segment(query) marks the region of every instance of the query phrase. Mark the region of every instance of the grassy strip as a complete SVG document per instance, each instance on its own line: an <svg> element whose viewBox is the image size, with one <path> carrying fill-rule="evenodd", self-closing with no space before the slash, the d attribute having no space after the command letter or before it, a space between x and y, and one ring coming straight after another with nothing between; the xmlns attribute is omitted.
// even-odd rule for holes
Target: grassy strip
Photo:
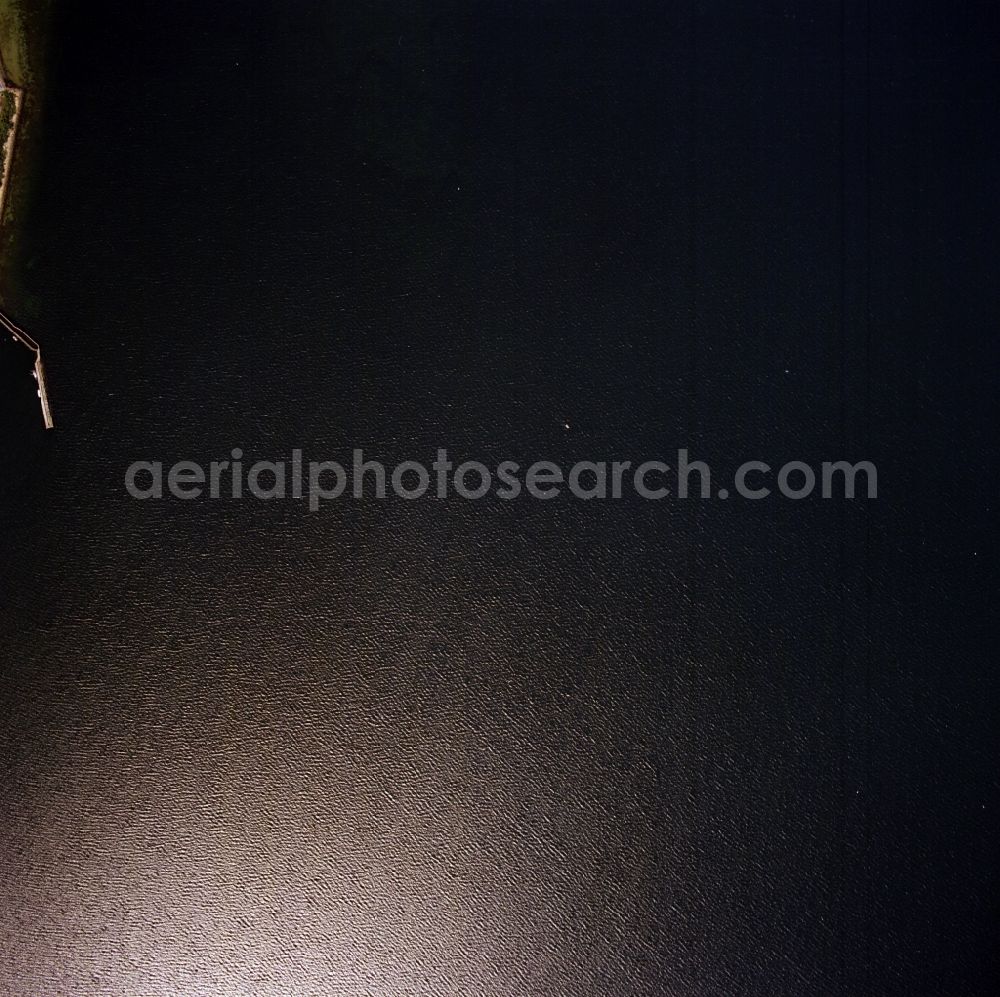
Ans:
<svg viewBox="0 0 1000 997"><path fill-rule="evenodd" d="M0 0L0 54L6 83L21 89L23 93L15 143L0 227L0 301L7 301L13 306L21 302L20 279L25 265L18 230L28 214L31 199L33 164L39 150L38 112L43 98L45 82L45 62L53 0ZM5 142L10 131L10 117L13 112L13 96L3 91L0 95L0 143ZM19 307L17 311L23 315L25 310Z"/></svg>
<svg viewBox="0 0 1000 997"><path fill-rule="evenodd" d="M5 89L0 94L0 150L4 149L10 135L16 108L14 96L9 90ZM5 159L0 159L0 182L2 182L6 164Z"/></svg>

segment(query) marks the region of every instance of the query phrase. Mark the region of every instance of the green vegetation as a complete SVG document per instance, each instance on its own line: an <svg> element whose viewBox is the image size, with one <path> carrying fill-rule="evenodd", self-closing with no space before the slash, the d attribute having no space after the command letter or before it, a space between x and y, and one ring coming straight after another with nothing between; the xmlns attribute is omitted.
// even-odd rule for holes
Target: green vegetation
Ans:
<svg viewBox="0 0 1000 997"><path fill-rule="evenodd" d="M0 301L9 301L21 316L31 311L31 303L21 294L20 278L30 264L21 229L29 223L33 167L40 146L39 111L43 102L45 82L45 58L48 54L49 28L54 0L0 0L0 61L5 82L20 89L23 95L17 128L16 147L7 180L8 184L0 227ZM13 95L3 92L0 96L0 142L5 142L10 131L10 118L13 112Z"/></svg>
<svg viewBox="0 0 1000 997"><path fill-rule="evenodd" d="M13 123L16 107L14 96L9 90L0 91L0 150L3 150L7 143ZM4 160L0 158L0 181L2 183L5 166Z"/></svg>

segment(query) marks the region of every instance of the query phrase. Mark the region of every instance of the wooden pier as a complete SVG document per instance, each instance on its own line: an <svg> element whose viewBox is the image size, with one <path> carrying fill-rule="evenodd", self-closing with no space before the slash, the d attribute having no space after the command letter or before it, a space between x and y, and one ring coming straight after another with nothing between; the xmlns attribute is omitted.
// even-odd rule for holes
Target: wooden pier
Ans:
<svg viewBox="0 0 1000 997"><path fill-rule="evenodd" d="M29 335L10 320L7 316L0 312L0 323L12 336L15 341L19 342L34 353L35 359L33 375L37 383L37 392L41 405L43 421L46 429L55 428L50 405L40 347Z"/></svg>

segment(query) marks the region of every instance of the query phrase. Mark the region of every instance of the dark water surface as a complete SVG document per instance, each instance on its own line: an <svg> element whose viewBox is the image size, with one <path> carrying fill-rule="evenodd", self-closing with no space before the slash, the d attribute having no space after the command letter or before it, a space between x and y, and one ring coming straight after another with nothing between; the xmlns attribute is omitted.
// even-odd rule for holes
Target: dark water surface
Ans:
<svg viewBox="0 0 1000 997"><path fill-rule="evenodd" d="M739 3L95 3L61 9L24 284L38 304L31 329L46 349L58 430L44 435L23 369L5 379L0 814L0 992L12 995L574 995L943 995L995 993L1000 888L996 622L997 347L994 12L989 4ZM134 502L122 487L134 459L211 461L240 446L250 459L350 455L430 461L440 445L462 460L672 459L679 446L727 470L744 460L876 460L881 492L875 501L337 501L312 514L295 501Z"/></svg>

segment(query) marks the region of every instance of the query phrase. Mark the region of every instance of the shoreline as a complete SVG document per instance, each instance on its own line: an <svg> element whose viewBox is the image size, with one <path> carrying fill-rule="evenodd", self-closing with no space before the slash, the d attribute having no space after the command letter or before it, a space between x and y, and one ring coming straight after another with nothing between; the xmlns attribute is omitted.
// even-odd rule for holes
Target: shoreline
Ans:
<svg viewBox="0 0 1000 997"><path fill-rule="evenodd" d="M38 68L40 51L46 36L38 20L48 17L49 0L40 0L29 10L17 0L0 0L0 101L4 102L4 125L6 129L0 154L3 172L0 182L0 306L5 307L8 299L30 304L30 296L24 294L20 282L24 269L24 238L19 229L30 208L30 161L32 150L29 109L38 106L35 97L43 83ZM37 342L0 310L0 324L14 339L34 354L33 374L45 429L53 429L53 422L41 350ZM25 306L21 311L31 313L33 309ZM35 21L29 30L28 19Z"/></svg>
<svg viewBox="0 0 1000 997"><path fill-rule="evenodd" d="M2 176L0 180L0 228L3 223L7 194L11 186L10 179L12 171L19 122L24 104L24 94L22 90L8 85L3 73L2 59L0 59L0 99L9 93L13 102L13 108L2 147ZM0 311L0 325L10 333L15 341L19 342L34 354L33 374L37 387L37 395L40 401L44 426L47 430L55 427L52 415L40 345L31 336Z"/></svg>
<svg viewBox="0 0 1000 997"><path fill-rule="evenodd" d="M2 50L0 50L0 94L9 93L13 99L14 109L7 134L2 147L2 177L0 177L0 226L2 228L8 192L12 185L10 180L13 170L14 154L18 132L25 102L23 90L15 86L8 84L3 76Z"/></svg>
<svg viewBox="0 0 1000 997"><path fill-rule="evenodd" d="M4 173L0 185L0 303L12 306L29 320L36 316L37 309L22 285L27 263L24 253L31 253L30 240L26 240L24 227L30 214L33 189L34 162L38 149L38 118L46 86L46 58L48 54L52 0L0 0L0 80L5 91L13 94L16 105L16 113L3 151Z"/></svg>

